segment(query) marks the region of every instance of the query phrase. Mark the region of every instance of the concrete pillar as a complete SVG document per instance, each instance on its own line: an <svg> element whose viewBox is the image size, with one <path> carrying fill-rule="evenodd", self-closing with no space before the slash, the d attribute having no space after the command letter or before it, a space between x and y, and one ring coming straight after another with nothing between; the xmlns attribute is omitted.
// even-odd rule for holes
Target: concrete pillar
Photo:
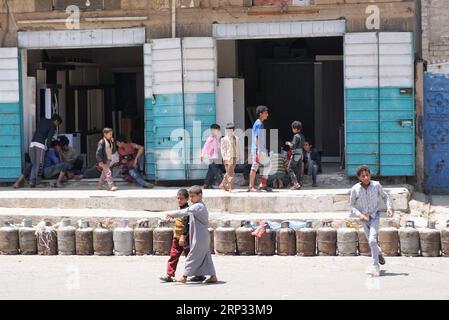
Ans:
<svg viewBox="0 0 449 320"><path fill-rule="evenodd" d="M422 193L424 181L424 153L423 130L423 118L424 76L424 65L423 61L419 61L416 63L415 76L415 124L416 142L415 146L416 160L415 164L416 166L416 190Z"/></svg>

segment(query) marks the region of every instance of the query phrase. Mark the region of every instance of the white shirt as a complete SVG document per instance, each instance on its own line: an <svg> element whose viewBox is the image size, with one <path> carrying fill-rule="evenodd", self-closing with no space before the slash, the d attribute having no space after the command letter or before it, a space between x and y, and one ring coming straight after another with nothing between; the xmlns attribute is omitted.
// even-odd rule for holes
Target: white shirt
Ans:
<svg viewBox="0 0 449 320"><path fill-rule="evenodd" d="M374 218L379 214L379 206L381 198L387 207L387 208L391 208L391 202L389 196L385 192L382 187L380 183L376 181L370 181L369 186L365 189L360 182L358 183L351 188L350 196L350 200L351 212L357 216L361 216L359 215L362 214L368 215Z"/></svg>

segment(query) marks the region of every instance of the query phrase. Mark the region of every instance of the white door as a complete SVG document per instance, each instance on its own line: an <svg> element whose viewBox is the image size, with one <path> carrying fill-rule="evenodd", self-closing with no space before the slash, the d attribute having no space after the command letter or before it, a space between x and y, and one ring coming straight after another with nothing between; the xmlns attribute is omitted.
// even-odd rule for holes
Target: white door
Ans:
<svg viewBox="0 0 449 320"><path fill-rule="evenodd" d="M20 107L19 66L19 57L18 48L0 48L0 181L12 181L19 177L21 173L22 158L21 139L22 124Z"/></svg>

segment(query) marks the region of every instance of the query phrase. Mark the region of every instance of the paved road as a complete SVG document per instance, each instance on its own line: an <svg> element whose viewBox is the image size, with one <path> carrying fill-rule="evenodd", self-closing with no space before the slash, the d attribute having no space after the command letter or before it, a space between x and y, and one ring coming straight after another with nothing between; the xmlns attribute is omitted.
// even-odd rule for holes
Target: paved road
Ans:
<svg viewBox="0 0 449 320"><path fill-rule="evenodd" d="M213 256L221 283L215 285L160 283L157 278L164 273L167 258L154 256L136 257L99 257L55 256L51 257L29 256L0 256L0 299L172 299L177 296L182 299L360 299L449 299L449 258L408 258L402 257L388 258L384 276L379 278L371 278L364 273L369 262L369 257L243 257Z"/></svg>

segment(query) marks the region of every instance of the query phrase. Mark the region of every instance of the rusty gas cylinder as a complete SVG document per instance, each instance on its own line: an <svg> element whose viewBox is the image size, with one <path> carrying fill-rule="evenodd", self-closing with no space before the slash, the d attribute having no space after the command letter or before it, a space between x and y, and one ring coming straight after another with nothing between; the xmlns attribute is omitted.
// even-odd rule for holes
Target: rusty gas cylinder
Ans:
<svg viewBox="0 0 449 320"><path fill-rule="evenodd" d="M265 233L260 237L256 237L255 245L256 253L257 255L264 256L271 256L275 254L276 252L276 232L270 228L268 224L266 222L263 228L265 229Z"/></svg>
<svg viewBox="0 0 449 320"><path fill-rule="evenodd" d="M365 256L371 256L371 250L364 228L360 228L357 230L358 238L358 250L360 255Z"/></svg>
<svg viewBox="0 0 449 320"><path fill-rule="evenodd" d="M37 243L38 255L57 255L57 232L49 221L42 221L36 227Z"/></svg>
<svg viewBox="0 0 449 320"><path fill-rule="evenodd" d="M441 240L440 233L437 229L423 228L419 230L421 253L422 257L438 257L440 254L441 244Z"/></svg>
<svg viewBox="0 0 449 320"><path fill-rule="evenodd" d="M93 242L93 228L90 227L88 221L81 221L79 227L76 231L76 254L79 255L93 255L94 253Z"/></svg>
<svg viewBox="0 0 449 320"><path fill-rule="evenodd" d="M224 221L221 226L216 229L214 234L215 240L215 252L220 255L234 255L236 251L236 230L231 226L229 221Z"/></svg>
<svg viewBox="0 0 449 320"><path fill-rule="evenodd" d="M211 254L214 254L215 252L214 235L214 229L212 228L208 228L210 239L210 250Z"/></svg>
<svg viewBox="0 0 449 320"><path fill-rule="evenodd" d="M128 226L128 219L119 220L116 227L113 232L114 250L114 254L118 256L127 256L133 254L133 229Z"/></svg>
<svg viewBox="0 0 449 320"><path fill-rule="evenodd" d="M296 255L296 238L295 231L290 228L290 224L288 221L284 221L281 224L281 228L277 232L276 236L277 248L277 254L281 256Z"/></svg>
<svg viewBox="0 0 449 320"><path fill-rule="evenodd" d="M336 256L337 248L337 230L331 227L331 222L324 222L317 232L317 244L318 254L321 256Z"/></svg>
<svg viewBox="0 0 449 320"><path fill-rule="evenodd" d="M19 231L14 225L12 221L4 221L3 227L0 227L0 254L5 255L17 255L19 252Z"/></svg>
<svg viewBox="0 0 449 320"><path fill-rule="evenodd" d="M316 230L312 226L312 221L307 221L305 228L301 228L296 231L296 239L297 255L304 256L316 256Z"/></svg>
<svg viewBox="0 0 449 320"><path fill-rule="evenodd" d="M357 249L358 237L357 230L353 228L339 228L337 231L337 239L338 255L345 256L356 256L357 254Z"/></svg>
<svg viewBox="0 0 449 320"><path fill-rule="evenodd" d="M400 247L401 255L414 257L419 256L420 242L419 231L415 227L414 221L407 221L406 226L399 229L399 235Z"/></svg>
<svg viewBox="0 0 449 320"><path fill-rule="evenodd" d="M394 227L384 227L379 229L378 238L380 247L383 255L388 256L397 256L399 253L399 236L398 229Z"/></svg>
<svg viewBox="0 0 449 320"><path fill-rule="evenodd" d="M76 229L75 227L71 226L71 220L64 218L60 222L57 230L57 234L58 254L61 255L76 255L76 241L75 237Z"/></svg>
<svg viewBox="0 0 449 320"><path fill-rule="evenodd" d="M171 244L173 240L173 229L169 227L167 222L163 221L159 221L158 227L154 229L153 234L153 250L155 255L170 255Z"/></svg>
<svg viewBox="0 0 449 320"><path fill-rule="evenodd" d="M137 226L134 230L134 239L135 255L148 255L152 254L153 250L153 230L149 228L149 219L143 219L138 221Z"/></svg>
<svg viewBox="0 0 449 320"><path fill-rule="evenodd" d="M22 225L19 229L19 243L20 251L22 255L33 255L37 254L37 250L36 229L32 225L32 218L25 218L22 223Z"/></svg>
<svg viewBox="0 0 449 320"><path fill-rule="evenodd" d="M241 221L241 227L236 229L236 246L238 255L255 255L255 240L253 235L251 233L255 230L251 225L250 221Z"/></svg>
<svg viewBox="0 0 449 320"><path fill-rule="evenodd" d="M441 248L442 256L445 257L449 257L449 219L446 223L446 228L443 228L441 231Z"/></svg>
<svg viewBox="0 0 449 320"><path fill-rule="evenodd" d="M93 240L94 254L98 256L109 256L113 254L113 231L108 228L103 228L100 222L97 227L93 233Z"/></svg>

